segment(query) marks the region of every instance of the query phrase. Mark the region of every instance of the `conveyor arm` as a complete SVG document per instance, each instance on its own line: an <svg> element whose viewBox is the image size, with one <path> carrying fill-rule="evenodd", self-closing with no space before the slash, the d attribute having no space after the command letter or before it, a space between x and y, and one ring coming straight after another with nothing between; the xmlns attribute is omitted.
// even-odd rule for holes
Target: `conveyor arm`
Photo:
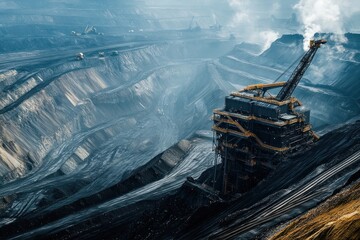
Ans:
<svg viewBox="0 0 360 240"><path fill-rule="evenodd" d="M316 40L318 41L311 40L310 43L310 48L301 60L300 62L285 85L280 91L276 97L277 101L282 101L286 100L290 98L293 92L299 83L302 77L309 66L315 55L318 48L320 48L321 44L324 44L328 41L321 39L323 40Z"/></svg>

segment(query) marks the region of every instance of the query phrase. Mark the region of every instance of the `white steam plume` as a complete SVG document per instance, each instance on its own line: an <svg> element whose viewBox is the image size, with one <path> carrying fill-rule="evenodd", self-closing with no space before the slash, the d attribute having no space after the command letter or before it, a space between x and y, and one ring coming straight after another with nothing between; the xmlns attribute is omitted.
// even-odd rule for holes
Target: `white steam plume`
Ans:
<svg viewBox="0 0 360 240"><path fill-rule="evenodd" d="M260 34L259 39L262 41L263 45L262 51L264 51L268 49L274 41L280 37L280 34L277 32L269 30L265 31L263 31L258 34Z"/></svg>
<svg viewBox="0 0 360 240"><path fill-rule="evenodd" d="M280 6L277 1L270 4L270 6L265 6L267 1L261 0L228 0L229 7L234 10L234 14L228 26L233 29L238 29L240 35L239 37L248 42L259 44L262 46L262 51L263 51L270 47L271 43L281 36L280 35L279 32L273 30L268 26L264 26L263 21L265 15L269 16L279 10Z"/></svg>
<svg viewBox="0 0 360 240"><path fill-rule="evenodd" d="M357 0L346 0L342 1L334 0L300 0L300 2L294 6L294 9L298 11L300 19L303 25L304 37L304 50L308 50L309 40L313 38L315 33L335 33L333 40L338 44L342 45L341 44L347 41L346 37L343 35L346 31L345 22L355 13L360 11L360 6Z"/></svg>

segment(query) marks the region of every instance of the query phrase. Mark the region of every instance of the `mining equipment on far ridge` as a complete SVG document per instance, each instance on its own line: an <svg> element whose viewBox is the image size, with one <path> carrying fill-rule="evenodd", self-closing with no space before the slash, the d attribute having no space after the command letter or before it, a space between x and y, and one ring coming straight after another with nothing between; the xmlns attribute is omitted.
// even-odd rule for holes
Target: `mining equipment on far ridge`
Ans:
<svg viewBox="0 0 360 240"><path fill-rule="evenodd" d="M213 125L215 149L215 159L221 158L222 194L245 192L255 185L273 170L277 164L284 160L288 154L293 153L306 148L319 138L312 130L310 123L310 111L305 108L297 98L291 96L315 55L317 50L327 40L311 40L309 48L291 75L287 82L278 82L267 84L257 84L248 86L237 92L232 93L225 98L225 108L213 110ZM281 88L277 96L272 96L267 90Z"/></svg>

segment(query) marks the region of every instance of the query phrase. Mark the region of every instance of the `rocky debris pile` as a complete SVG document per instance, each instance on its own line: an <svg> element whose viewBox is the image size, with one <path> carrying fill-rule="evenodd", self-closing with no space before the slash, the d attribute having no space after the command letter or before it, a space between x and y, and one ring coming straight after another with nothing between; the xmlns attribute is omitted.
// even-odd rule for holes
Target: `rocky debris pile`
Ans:
<svg viewBox="0 0 360 240"><path fill-rule="evenodd" d="M285 227L279 230L270 237L269 240L302 239L307 239L311 240L320 239L360 239L360 183L359 181L350 187L328 199L327 201L298 218L292 221Z"/></svg>

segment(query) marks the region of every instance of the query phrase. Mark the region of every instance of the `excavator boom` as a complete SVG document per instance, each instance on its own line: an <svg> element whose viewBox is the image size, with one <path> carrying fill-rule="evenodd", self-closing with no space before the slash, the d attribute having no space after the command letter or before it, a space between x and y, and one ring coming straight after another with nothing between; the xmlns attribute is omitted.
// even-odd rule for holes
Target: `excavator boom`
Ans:
<svg viewBox="0 0 360 240"><path fill-rule="evenodd" d="M306 53L297 66L294 71L285 85L280 91L276 97L277 100L280 101L288 100L291 96L301 79L311 62L315 55L318 48L320 48L321 44L325 44L327 41L322 39L320 40L316 40L318 41L312 40L310 42L310 48Z"/></svg>
<svg viewBox="0 0 360 240"><path fill-rule="evenodd" d="M281 87L282 87L287 83L285 82L276 82L278 83L262 84L258 84L250 85L241 90L240 92L255 90L262 90L266 91L270 89Z"/></svg>

